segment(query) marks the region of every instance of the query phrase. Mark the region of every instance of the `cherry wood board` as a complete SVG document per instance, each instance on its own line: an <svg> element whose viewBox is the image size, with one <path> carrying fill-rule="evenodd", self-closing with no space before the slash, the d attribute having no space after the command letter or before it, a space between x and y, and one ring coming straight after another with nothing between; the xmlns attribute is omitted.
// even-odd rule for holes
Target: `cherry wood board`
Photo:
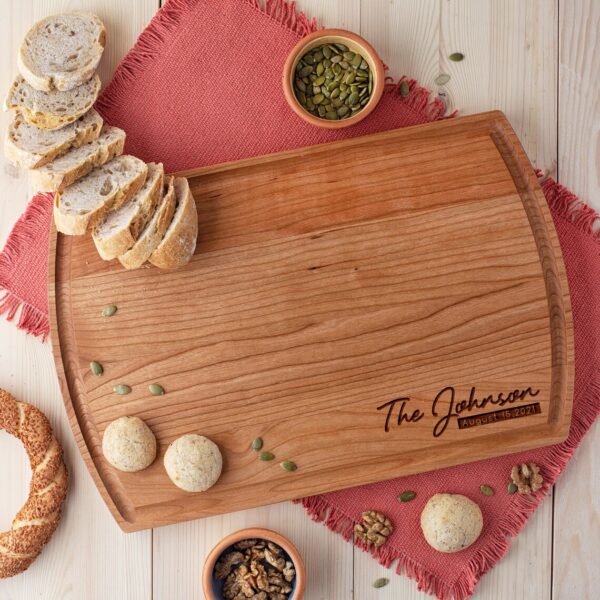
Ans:
<svg viewBox="0 0 600 600"><path fill-rule="evenodd" d="M571 414L574 364L571 309L563 261L552 219L530 163L503 113L491 112L185 172L199 210L199 241L192 263L176 272L147 267L131 272L99 258L89 236L70 237L51 232L49 295L53 350L66 409L81 453L108 507L123 530L134 531L348 487L559 442L567 436ZM224 456L224 472L214 488L199 494L185 493L170 482L161 463L167 446L178 436L195 431L217 442ZM157 436L160 454L148 470L133 474L117 472L102 458L101 435L111 421L125 414L143 417ZM260 462L249 444L259 435L276 460ZM147 390L152 381L162 384L168 393L154 398ZM120 397L111 391L118 382L132 386L132 394ZM105 373L99 378L88 371L91 359L103 363ZM282 459L294 460L299 470L289 473L279 467ZM116 316L102 317L102 307L117 304Z"/></svg>

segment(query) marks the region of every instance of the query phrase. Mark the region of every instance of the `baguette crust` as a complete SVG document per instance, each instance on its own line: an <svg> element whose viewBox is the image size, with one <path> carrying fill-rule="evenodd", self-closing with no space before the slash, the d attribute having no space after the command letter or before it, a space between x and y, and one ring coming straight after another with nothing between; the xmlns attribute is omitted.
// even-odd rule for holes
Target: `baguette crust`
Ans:
<svg viewBox="0 0 600 600"><path fill-rule="evenodd" d="M48 17L34 24L27 33L19 49L17 57L17 65L22 76L35 89L47 92L55 90L68 91L88 81L93 75L102 56L106 42L106 29L101 20L94 14L83 12L72 12ZM79 36L79 50L73 49L71 40ZM55 58L53 68L48 63L47 56ZM63 68L58 64L61 59Z"/></svg>
<svg viewBox="0 0 600 600"><path fill-rule="evenodd" d="M103 197L103 201L89 211L73 210L66 207L63 211L62 201L64 193L68 193L69 188L65 191L56 193L53 211L55 224L58 231L68 235L84 235L89 226L94 226L95 222L107 211L120 206L140 190L145 180L147 173L147 166L137 158L130 156L125 156L114 159L125 158L134 161L141 167L125 182L114 188L110 193ZM98 169L102 169L113 163L108 163ZM79 181L85 182L85 179Z"/></svg>
<svg viewBox="0 0 600 600"><path fill-rule="evenodd" d="M136 202L135 206L129 207L125 204L119 209L105 213L104 217L98 222L92 233L94 242L100 257L104 260L111 260L127 252L135 243L155 211L162 197L164 177L163 164L148 163L148 175L143 187L137 195L130 200L131 203ZM128 222L120 227L111 228L111 220L118 220L118 212L128 210Z"/></svg>
<svg viewBox="0 0 600 600"><path fill-rule="evenodd" d="M77 148L96 139L100 133L103 122L102 117L92 108L90 111L71 124L66 126L65 131L60 129L61 134L56 136L55 140L43 148L39 146L35 149L27 148L25 143L19 138L19 131L24 128L35 129L34 135L38 130L26 122L21 116L17 115L7 130L5 137L4 148L5 155L9 161L23 168L33 169L38 168L50 162L55 158L65 153L71 148Z"/></svg>
<svg viewBox="0 0 600 600"><path fill-rule="evenodd" d="M154 215L134 245L125 253L118 257L121 264L127 269L135 269L140 267L150 256L162 239L173 217L175 206L174 178L171 176L166 179L165 184L166 190L159 206Z"/></svg>
<svg viewBox="0 0 600 600"><path fill-rule="evenodd" d="M38 556L54 532L60 521L61 513L68 486L68 474L63 458L62 448L53 435L50 425L45 415L33 405L18 401L11 395L0 388L0 427L23 442L29 458L32 472L29 497L14 519L11 530L0 534L0 578L11 577L26 570Z"/></svg>
<svg viewBox="0 0 600 600"><path fill-rule="evenodd" d="M91 109L100 91L100 78L95 74L90 80L78 88L68 91L57 91L44 93L34 89L26 82L22 76L18 76L11 86L5 104L6 109L14 109L30 124L43 129L57 129L75 121Z"/></svg>
<svg viewBox="0 0 600 600"><path fill-rule="evenodd" d="M33 188L38 191L47 192L63 191L68 186L89 173L96 167L103 165L117 156L122 154L125 141L125 131L115 127L105 126L97 142L93 141L94 147L89 147L89 152L76 164L63 169L53 163L46 165L39 169L30 171L30 180ZM101 139L106 139L103 134L109 137L106 143L99 143ZM71 152L82 153L82 150L76 149ZM73 153L67 153L63 158L65 159Z"/></svg>
<svg viewBox="0 0 600 600"><path fill-rule="evenodd" d="M198 216L195 201L186 178L176 178L174 184L177 207L171 223L159 245L149 258L149 262L162 269L173 269L186 265L191 259L195 251L198 233Z"/></svg>

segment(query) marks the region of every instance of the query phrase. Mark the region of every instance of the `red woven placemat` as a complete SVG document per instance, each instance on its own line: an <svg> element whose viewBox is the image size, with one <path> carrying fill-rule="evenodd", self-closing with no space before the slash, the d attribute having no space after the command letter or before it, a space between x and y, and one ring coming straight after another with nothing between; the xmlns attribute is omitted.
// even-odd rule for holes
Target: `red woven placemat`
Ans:
<svg viewBox="0 0 600 600"><path fill-rule="evenodd" d="M294 5L280 0L267 0L264 7L255 0L171 0L159 11L120 66L96 105L107 121L128 131L126 151L148 161L162 161L169 172L431 121L443 117L444 107L440 100L429 101L429 92L410 81L410 93L403 98L395 85L388 85L380 104L369 118L349 130L333 132L311 128L290 111L280 89L281 70L288 52L300 37L316 28L316 23L295 12ZM598 216L565 189L548 178L543 185L561 243L570 286L575 332L576 364L574 416L568 441L553 447L303 499L309 514L350 539L353 525L365 509L378 509L390 516L396 528L388 542L373 554L385 565L391 566L417 580L419 588L445 598L468 598L479 579L508 549L507 535L516 535L558 476L600 409L600 263L600 243L591 230ZM0 313L5 312L10 320L19 316L18 326L44 338L48 332L46 289L47 241L51 211L51 196L37 194L13 231L0 258ZM465 494L480 503L484 516L484 531L472 547L452 555L439 554L425 543L420 531L419 514L429 495L442 491ZM512 464L532 460L540 465L546 481L542 490L533 496L508 495L505 491ZM396 498L405 489L416 490L417 498L409 504L400 504ZM478 486L485 481L498 491L491 497L481 496Z"/></svg>

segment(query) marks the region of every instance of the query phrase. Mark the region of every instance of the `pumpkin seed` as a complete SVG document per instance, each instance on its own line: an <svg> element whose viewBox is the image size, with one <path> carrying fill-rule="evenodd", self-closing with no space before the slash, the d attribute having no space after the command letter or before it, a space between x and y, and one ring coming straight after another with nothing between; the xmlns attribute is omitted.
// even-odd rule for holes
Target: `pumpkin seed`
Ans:
<svg viewBox="0 0 600 600"><path fill-rule="evenodd" d="M410 89L409 85L407 81L402 81L399 88L400 94L402 97L406 97L409 95Z"/></svg>
<svg viewBox="0 0 600 600"><path fill-rule="evenodd" d="M339 64L342 69L347 70L350 68L350 64L348 61L344 60L342 60Z"/></svg>
<svg viewBox="0 0 600 600"><path fill-rule="evenodd" d="M384 587L388 585L389 581L389 579L384 577L376 579L373 584L373 588L379 589Z"/></svg>
<svg viewBox="0 0 600 600"><path fill-rule="evenodd" d="M367 62L363 59L360 64L360 67L358 67L362 70L367 70L369 67Z"/></svg>
<svg viewBox="0 0 600 600"><path fill-rule="evenodd" d="M313 71L313 67L309 65L305 65L307 66L302 67L300 71L299 72L300 77L305 77L312 73Z"/></svg>
<svg viewBox="0 0 600 600"><path fill-rule="evenodd" d="M303 57L302 61L303 60L305 64L310 65L314 64L315 60L313 55L311 54L307 54Z"/></svg>
<svg viewBox="0 0 600 600"><path fill-rule="evenodd" d="M259 458L262 461L270 461L274 459L274 455L270 452L266 451L260 453Z"/></svg>
<svg viewBox="0 0 600 600"><path fill-rule="evenodd" d="M324 73L325 69L325 67L322 62L319 62L316 68L316 73L319 77L320 76Z"/></svg>
<svg viewBox="0 0 600 600"><path fill-rule="evenodd" d="M325 84L325 77L323 76L319 76L314 80L313 85L317 86L321 86L324 82Z"/></svg>
<svg viewBox="0 0 600 600"><path fill-rule="evenodd" d="M287 460L284 461L280 463L280 465L283 470L290 472L297 470L297 466L294 462Z"/></svg>
<svg viewBox="0 0 600 600"><path fill-rule="evenodd" d="M342 105L337 109L337 113L339 117L343 117L349 113L350 111L349 107L344 105Z"/></svg>
<svg viewBox="0 0 600 600"><path fill-rule="evenodd" d="M296 88L302 92L306 92L306 86L302 79L297 79L296 78L295 83Z"/></svg>
<svg viewBox="0 0 600 600"><path fill-rule="evenodd" d="M509 494L514 494L517 490L518 489L517 485L513 482L512 481L508 484L508 488L507 489Z"/></svg>
<svg viewBox="0 0 600 600"><path fill-rule="evenodd" d="M359 94L356 92L352 92L348 98L346 102L347 104L351 105L355 105L359 100Z"/></svg>
<svg viewBox="0 0 600 600"><path fill-rule="evenodd" d="M449 74L443 73L441 74L440 74L435 78L434 83L439 86L443 86L449 82L451 78Z"/></svg>
<svg viewBox="0 0 600 600"><path fill-rule="evenodd" d="M327 111L326 107L322 105L319 105L317 109L317 111L320 117L323 118L324 118Z"/></svg>
<svg viewBox="0 0 600 600"><path fill-rule="evenodd" d="M102 316L106 317L110 317L114 315L117 311L117 306L113 305L109 305L104 308L102 312Z"/></svg>
<svg viewBox="0 0 600 600"><path fill-rule="evenodd" d="M322 51L318 50L313 54L315 62L319 62L322 61L324 56Z"/></svg>
<svg viewBox="0 0 600 600"><path fill-rule="evenodd" d="M363 61L363 59L360 54L355 54L353 58L348 60L351 60L352 65L357 68L361 68L360 67Z"/></svg>
<svg viewBox="0 0 600 600"><path fill-rule="evenodd" d="M332 57L331 60L333 64L337 64L341 62L343 60L342 56L340 56L339 54Z"/></svg>
<svg viewBox="0 0 600 600"><path fill-rule="evenodd" d="M132 390L133 389L129 386L124 384L119 384L114 387L113 390L116 394L121 395L125 395L129 394Z"/></svg>
<svg viewBox="0 0 600 600"><path fill-rule="evenodd" d="M335 45L329 44L328 47L332 52L332 54L337 55L335 54L340 54L340 51Z"/></svg>
<svg viewBox="0 0 600 600"><path fill-rule="evenodd" d="M333 89L331 93L331 98L334 99L338 96L339 96L340 92L339 88L335 88L337 89Z"/></svg>
<svg viewBox="0 0 600 600"><path fill-rule="evenodd" d="M328 111L325 116L326 119L329 120L338 120L339 118L336 112L330 111Z"/></svg>
<svg viewBox="0 0 600 600"><path fill-rule="evenodd" d="M150 393L154 396L158 396L166 394L164 389L161 385L154 383L153 383L149 385L149 389Z"/></svg>
<svg viewBox="0 0 600 600"><path fill-rule="evenodd" d="M328 46L323 46L322 51L325 58L330 59L333 53L330 47Z"/></svg>
<svg viewBox="0 0 600 600"><path fill-rule="evenodd" d="M253 440L252 445L252 449L255 451L260 451L263 446L263 442L262 438L258 437Z"/></svg>
<svg viewBox="0 0 600 600"><path fill-rule="evenodd" d="M458 62L462 61L464 59L464 55L460 52L456 52L449 55L449 58L451 61Z"/></svg>
<svg viewBox="0 0 600 600"><path fill-rule="evenodd" d="M335 43L334 46L342 52L344 52L348 51L348 47L345 45L341 43Z"/></svg>
<svg viewBox="0 0 600 600"><path fill-rule="evenodd" d="M400 501L404 503L412 501L416 496L416 492L415 492L411 490L408 490L401 493L398 498Z"/></svg>
<svg viewBox="0 0 600 600"><path fill-rule="evenodd" d="M480 491L486 496L492 496L494 495L494 491L492 487L486 484L482 484L480 487Z"/></svg>
<svg viewBox="0 0 600 600"><path fill-rule="evenodd" d="M313 102L317 105L322 103L324 99L324 95L320 93L317 93L313 98Z"/></svg>
<svg viewBox="0 0 600 600"><path fill-rule="evenodd" d="M103 373L103 368L101 364L99 362L95 361L91 361L90 364L90 369L93 374L97 376L101 376Z"/></svg>

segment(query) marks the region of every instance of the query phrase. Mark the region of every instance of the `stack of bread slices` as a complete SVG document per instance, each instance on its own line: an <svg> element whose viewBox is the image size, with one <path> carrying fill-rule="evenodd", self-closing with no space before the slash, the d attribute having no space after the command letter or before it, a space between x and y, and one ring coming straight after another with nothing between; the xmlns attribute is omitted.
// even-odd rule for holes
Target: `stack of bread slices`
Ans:
<svg viewBox="0 0 600 600"><path fill-rule="evenodd" d="M198 228L196 205L186 178L165 176L162 163L145 163L132 155L123 155L125 131L105 124L93 105L100 90L100 80L95 72L104 50L106 35L104 24L97 16L89 13L74 12L49 17L35 24L26 35L18 54L19 75L12 84L6 100L6 108L16 112L5 137L5 153L12 162L29 170L33 186L39 191L54 192L54 219L58 231L70 235L82 235L90 230L99 255L106 260L118 259L126 269L138 268L147 261L161 268L176 268L188 263L195 251Z"/></svg>

